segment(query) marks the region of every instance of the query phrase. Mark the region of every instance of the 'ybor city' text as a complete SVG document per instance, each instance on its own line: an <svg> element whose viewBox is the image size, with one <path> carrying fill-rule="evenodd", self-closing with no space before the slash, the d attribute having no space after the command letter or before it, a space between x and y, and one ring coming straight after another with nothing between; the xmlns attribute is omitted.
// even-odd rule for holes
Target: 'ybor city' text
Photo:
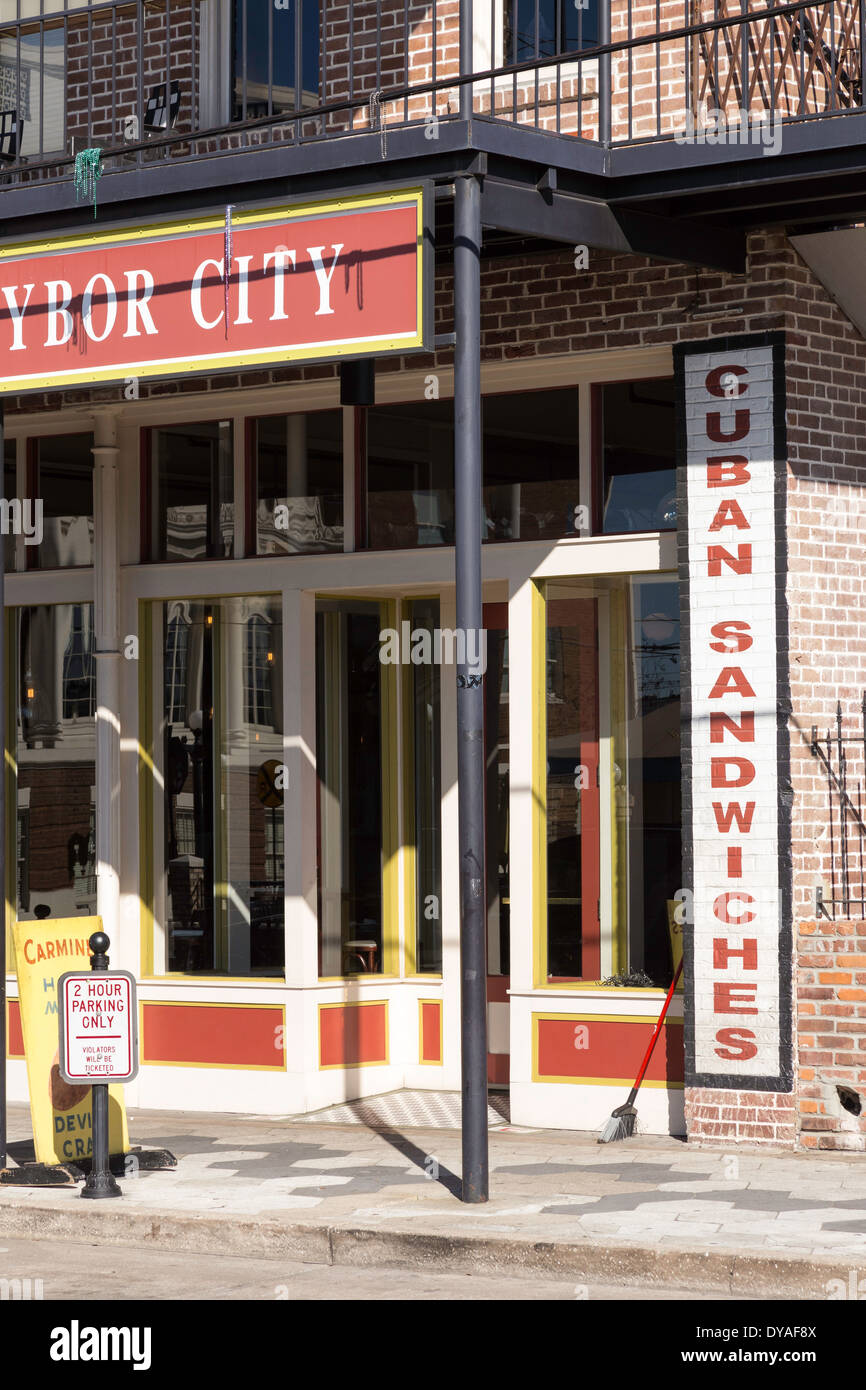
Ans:
<svg viewBox="0 0 866 1390"><path fill-rule="evenodd" d="M384 206L349 205L332 215L304 215L289 208L203 219L184 225L160 225L117 234L96 231L71 236L66 247L11 246L0 251L0 351L7 363L2 390L34 388L48 379L110 380L134 374L160 376L181 365L204 364L212 367L352 351L365 344L383 350L421 344L419 266L421 261L418 199L391 195Z"/></svg>

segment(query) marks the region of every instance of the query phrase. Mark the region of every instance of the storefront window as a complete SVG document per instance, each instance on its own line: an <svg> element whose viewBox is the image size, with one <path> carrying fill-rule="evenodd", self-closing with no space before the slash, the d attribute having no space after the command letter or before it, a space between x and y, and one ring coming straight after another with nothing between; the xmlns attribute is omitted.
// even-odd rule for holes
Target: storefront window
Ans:
<svg viewBox="0 0 866 1390"><path fill-rule="evenodd" d="M367 411L367 544L372 549L393 549L454 543L453 444L453 402L439 400L387 406Z"/></svg>
<svg viewBox="0 0 866 1390"><path fill-rule="evenodd" d="M598 978L600 963L599 883L598 686L597 599L576 586L551 584L547 596L546 678L547 746L546 795L547 846L547 963L549 979Z"/></svg>
<svg viewBox="0 0 866 1390"><path fill-rule="evenodd" d="M163 700L158 729L165 794L161 811L162 871L157 894L157 915L166 929L166 968L171 972L279 975L284 969L283 766L281 604L273 597L246 597L206 601L178 600L159 605L162 637Z"/></svg>
<svg viewBox="0 0 866 1390"><path fill-rule="evenodd" d="M384 837L386 818L382 784L392 793L389 771L393 760L384 751L392 730L383 723L383 668L380 662L380 632L384 627L378 603L322 601L317 605L316 628L317 752L319 820L318 902L321 975L325 977L383 972L385 948L383 874L387 852Z"/></svg>
<svg viewBox="0 0 866 1390"><path fill-rule="evenodd" d="M234 504L232 424L226 421L156 428L151 433L151 473L150 558L157 561L184 561L230 558L234 555Z"/></svg>
<svg viewBox="0 0 866 1390"><path fill-rule="evenodd" d="M4 440L4 485L3 498L8 504L18 496L16 462L17 452L15 440ZM6 573L15 570L15 553L16 543L14 531L10 523L7 533L4 538L4 560Z"/></svg>
<svg viewBox="0 0 866 1390"><path fill-rule="evenodd" d="M411 666L411 725L413 769L416 941L416 967L419 973L442 971L441 865L441 810L440 667L433 662ZM425 598L408 603L412 634L425 630L432 634L439 625L439 599Z"/></svg>
<svg viewBox="0 0 866 1390"><path fill-rule="evenodd" d="M255 474L255 512L256 554L264 555L343 550L343 481L342 410L309 413L269 417L252 421Z"/></svg>
<svg viewBox="0 0 866 1390"><path fill-rule="evenodd" d="M580 501L578 451L578 389L567 389L486 396L483 402L484 530L483 539L492 541L554 539L581 534L577 509Z"/></svg>
<svg viewBox="0 0 866 1390"><path fill-rule="evenodd" d="M34 442L36 461L36 497L43 501L43 544L26 548L30 563L40 568L47 569L89 566L93 564L94 508L92 439L90 435L61 435L40 438Z"/></svg>
<svg viewBox="0 0 866 1390"><path fill-rule="evenodd" d="M20 919L65 918L96 913L95 810L95 697L92 604L42 605L17 610L17 677L18 699L16 723L17 789L17 914Z"/></svg>
<svg viewBox="0 0 866 1390"><path fill-rule="evenodd" d="M488 975L508 975L510 970L509 810L509 712L507 603L484 605L484 624L487 635L487 666L485 682L486 820L488 957Z"/></svg>
<svg viewBox="0 0 866 1390"><path fill-rule="evenodd" d="M545 792L547 904L546 939L547 981L585 981L666 987L670 982L681 939L675 915L681 878L680 656L678 583L665 574L624 580L562 581L546 585L546 743Z"/></svg>
<svg viewBox="0 0 866 1390"><path fill-rule="evenodd" d="M642 972L657 985L668 986L673 972L676 896L682 882L680 721L680 631L678 583L669 576L634 579L621 599L628 613L630 650L625 693L623 727L615 731L615 778L625 755L625 773L616 810L622 835L618 872L628 883L628 967Z"/></svg>
<svg viewBox="0 0 866 1390"><path fill-rule="evenodd" d="M597 407L601 422L601 530L606 533L643 532L676 528L675 417L673 381L665 379L607 384L598 389Z"/></svg>
<svg viewBox="0 0 866 1390"><path fill-rule="evenodd" d="M485 396L482 403L483 493L482 540L489 541L556 539L580 534L578 441L578 393L576 387ZM367 543L372 550L454 543L454 400L436 400L372 408L367 415Z"/></svg>

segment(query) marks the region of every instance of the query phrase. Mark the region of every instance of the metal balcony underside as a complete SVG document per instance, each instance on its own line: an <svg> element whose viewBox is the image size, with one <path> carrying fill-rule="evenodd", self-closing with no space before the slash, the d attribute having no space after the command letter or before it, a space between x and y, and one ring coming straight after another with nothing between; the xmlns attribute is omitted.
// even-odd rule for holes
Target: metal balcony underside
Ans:
<svg viewBox="0 0 866 1390"><path fill-rule="evenodd" d="M442 121L435 149L417 126L389 130L385 158L379 133L358 133L313 144L229 152L198 160L164 160L143 168L105 174L98 186L99 222L131 222L180 210L192 212L235 202L329 194L429 178L442 185L465 173L483 174L483 213L489 251L534 243L586 244L613 251L630 251L734 271L742 270L746 230L769 225L817 229L866 219L866 112L787 126L781 153L768 156L759 148L685 146L672 140L603 151L597 145L546 132L514 128L484 119ZM0 237L18 237L83 223L88 218L70 183L47 181L0 191ZM447 243L448 213L443 208L439 221Z"/></svg>
<svg viewBox="0 0 866 1390"><path fill-rule="evenodd" d="M156 9L140 0L108 0L81 17L61 20L68 53L78 53L77 106L66 88L65 136L78 129L74 148L100 143L106 161L97 192L99 223L118 223L284 197L306 198L425 179L446 186L463 173L483 175L482 215L488 255L540 245L577 244L741 271L747 230L763 226L817 231L866 219L866 118L860 74L860 12L855 0L800 0L775 6L767 0L685 0L681 18L655 0L655 20L645 33L646 16L629 5L626 34L597 31L584 47L520 63L517 51L501 54L504 66L468 77L438 75L433 54L432 81L416 86L393 58L404 50L386 42L381 7L376 10L375 65L350 69L345 90L328 86L329 43L346 46L321 27L318 87L277 112L272 82L251 117L246 67L241 74L241 105L225 126L210 126L196 55L204 36L195 20L185 51L171 22L186 0L170 0ZM0 166L0 236L15 239L85 223L90 213L75 197L70 153L52 154L41 111L37 143L35 125ZM730 143L682 142L683 124L708 104L740 126L727 128ZM23 50L35 26L23 21L0 33L20 81ZM130 25L142 59L134 77L126 76L118 57L124 23ZM106 79L101 118L80 98L88 82ZM446 248L451 238L451 201L437 202L437 237ZM779 145L770 150L750 126L771 117L778 120ZM40 43L60 33L61 19L40 22ZM131 121L136 134L131 144L116 132ZM101 45L113 55L102 68L95 57ZM408 1L404 17L404 49L408 55ZM648 80L655 94L645 115ZM438 0L430 0L435 34Z"/></svg>

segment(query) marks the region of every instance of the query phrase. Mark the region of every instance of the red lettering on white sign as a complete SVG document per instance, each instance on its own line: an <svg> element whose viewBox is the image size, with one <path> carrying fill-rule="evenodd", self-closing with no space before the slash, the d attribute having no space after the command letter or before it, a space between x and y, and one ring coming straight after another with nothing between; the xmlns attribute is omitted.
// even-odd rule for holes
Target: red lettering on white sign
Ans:
<svg viewBox="0 0 866 1390"><path fill-rule="evenodd" d="M758 1049L754 1040L756 1035L748 1029L722 1028L716 1034L716 1041L723 1045L715 1048L716 1055L724 1060L737 1061L749 1060L757 1055Z"/></svg>
<svg viewBox="0 0 866 1390"><path fill-rule="evenodd" d="M731 456L713 456L707 459L707 486L711 488L744 485L752 479L748 469L748 460L742 455Z"/></svg>
<svg viewBox="0 0 866 1390"><path fill-rule="evenodd" d="M710 743L720 743L724 741L725 734L731 734L738 742L755 742L754 711L743 711L738 721L736 717L717 711L712 711L710 717Z"/></svg>
<svg viewBox="0 0 866 1390"><path fill-rule="evenodd" d="M748 575L752 573L752 548L750 543L743 543L737 546L737 556L721 546L707 546L708 573L710 577L720 577L723 564L736 573Z"/></svg>
<svg viewBox="0 0 866 1390"><path fill-rule="evenodd" d="M711 634L720 640L709 644L711 651L727 654L735 654L749 649L753 644L749 623L741 620L727 620L712 626ZM734 642L733 646L726 645L727 642Z"/></svg>

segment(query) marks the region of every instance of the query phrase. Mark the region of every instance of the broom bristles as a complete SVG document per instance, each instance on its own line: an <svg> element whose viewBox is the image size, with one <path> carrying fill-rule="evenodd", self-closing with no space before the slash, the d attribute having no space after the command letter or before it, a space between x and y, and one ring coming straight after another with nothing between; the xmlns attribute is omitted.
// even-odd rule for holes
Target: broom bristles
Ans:
<svg viewBox="0 0 866 1390"><path fill-rule="evenodd" d="M636 1128L637 1114L635 1107L620 1107L619 1111L614 1112L608 1119L600 1136L598 1142L603 1143L616 1142L633 1137Z"/></svg>

